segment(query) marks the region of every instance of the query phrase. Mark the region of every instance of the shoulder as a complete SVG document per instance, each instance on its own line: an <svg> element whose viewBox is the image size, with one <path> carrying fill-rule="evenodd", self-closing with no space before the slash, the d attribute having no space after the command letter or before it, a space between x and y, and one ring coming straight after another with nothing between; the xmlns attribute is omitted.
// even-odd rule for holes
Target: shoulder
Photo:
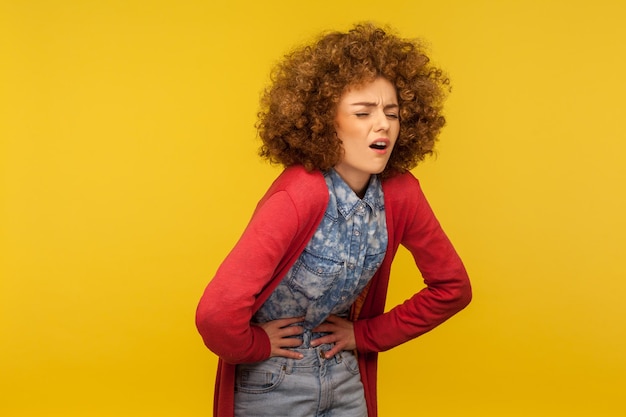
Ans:
<svg viewBox="0 0 626 417"><path fill-rule="evenodd" d="M305 194L309 193L324 194L328 191L326 185L322 172L317 170L313 171L307 171L303 166L297 165L285 169L276 179L270 188L270 190L284 190L294 194Z"/></svg>
<svg viewBox="0 0 626 417"><path fill-rule="evenodd" d="M285 169L275 180L259 203L260 206L279 195L290 201L297 211L305 215L309 215L315 212L324 211L328 203L329 196L327 186L322 173L319 171L307 171L304 167L297 165Z"/></svg>
<svg viewBox="0 0 626 417"><path fill-rule="evenodd" d="M417 198L421 198L423 195L419 180L410 172L405 172L384 180L382 186L386 201L390 202L395 201L405 201Z"/></svg>

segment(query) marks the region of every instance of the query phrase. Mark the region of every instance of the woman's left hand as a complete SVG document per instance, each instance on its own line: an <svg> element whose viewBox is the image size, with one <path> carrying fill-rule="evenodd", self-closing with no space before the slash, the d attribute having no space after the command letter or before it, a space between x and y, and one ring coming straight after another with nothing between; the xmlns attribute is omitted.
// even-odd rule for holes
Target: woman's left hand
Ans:
<svg viewBox="0 0 626 417"><path fill-rule="evenodd" d="M313 332L329 333L330 334L318 338L311 341L311 346L315 347L324 344L335 344L330 350L325 352L325 358L330 358L344 350L351 350L356 349L356 343L354 333L354 327L352 322L336 315L332 315L327 318L325 322L313 329Z"/></svg>

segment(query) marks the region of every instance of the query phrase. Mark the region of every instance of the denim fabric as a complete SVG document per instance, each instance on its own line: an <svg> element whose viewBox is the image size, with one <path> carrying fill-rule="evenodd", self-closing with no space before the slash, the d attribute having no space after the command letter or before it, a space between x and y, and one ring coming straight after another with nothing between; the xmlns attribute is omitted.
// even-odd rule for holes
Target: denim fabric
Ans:
<svg viewBox="0 0 626 417"><path fill-rule="evenodd" d="M304 355L303 359L297 360L280 357L274 357L262 362L238 365L236 374L235 391L235 417L245 416L268 417L367 417L367 410L357 360L352 352L342 352L331 359L324 359L322 353L330 349L330 345L323 345L317 348L305 349L295 349Z"/></svg>
<svg viewBox="0 0 626 417"><path fill-rule="evenodd" d="M328 205L323 219L314 235L299 258L274 291L253 317L253 321L260 323L282 318L305 316L303 326L305 330L302 347L309 347L310 339L318 336L312 334L311 330L320 324L331 314L346 317L352 304L382 263L388 242L382 187L377 176L372 176L363 200L359 198L335 171L331 169L324 174L330 196Z"/></svg>

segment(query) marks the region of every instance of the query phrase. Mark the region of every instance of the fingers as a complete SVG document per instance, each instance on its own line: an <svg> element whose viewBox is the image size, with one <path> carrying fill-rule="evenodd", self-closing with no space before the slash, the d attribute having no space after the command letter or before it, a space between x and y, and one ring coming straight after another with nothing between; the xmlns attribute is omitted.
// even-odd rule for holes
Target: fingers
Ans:
<svg viewBox="0 0 626 417"><path fill-rule="evenodd" d="M281 330L277 333L282 337L287 337L299 335L303 333L305 329L301 326L291 326L289 327L279 329Z"/></svg>
<svg viewBox="0 0 626 417"><path fill-rule="evenodd" d="M314 333L332 333L335 329L336 331L336 326L333 325L328 323L323 323L312 329L313 334Z"/></svg>
<svg viewBox="0 0 626 417"><path fill-rule="evenodd" d="M325 322L316 327L313 332L328 333L328 334L315 339L311 341L311 346L315 347L324 344L330 344L334 346L330 350L326 352L326 357L331 357L343 350L351 350L357 347L356 346L353 325L351 321L341 318L337 316L331 315Z"/></svg>
<svg viewBox="0 0 626 417"><path fill-rule="evenodd" d="M314 328L312 331L316 333L332 333L338 330L338 326L334 323L332 323L327 321L323 323Z"/></svg>
<svg viewBox="0 0 626 417"><path fill-rule="evenodd" d="M284 349L278 349L273 356L285 357L286 358L298 360L303 359L304 355L298 352L290 350Z"/></svg>
<svg viewBox="0 0 626 417"><path fill-rule="evenodd" d="M293 324L298 323L303 321L303 318L286 318L284 319L279 319L259 324L253 324L262 328L271 336L276 335L280 337L291 336L295 335L300 334L304 331L303 327L299 326L293 326Z"/></svg>
<svg viewBox="0 0 626 417"><path fill-rule="evenodd" d="M295 359L302 359L303 355L288 349L300 346L302 342L299 338L292 337L304 333L304 328L295 324L302 322L305 319L302 317L289 318L279 319L263 323L257 325L263 329L267 334L269 338L271 346L271 351L270 356L276 357L277 356Z"/></svg>
<svg viewBox="0 0 626 417"><path fill-rule="evenodd" d="M326 318L325 322L332 323L334 323L342 321L348 321L336 315L330 315Z"/></svg>
<svg viewBox="0 0 626 417"><path fill-rule="evenodd" d="M289 318L279 319L257 325L264 329L268 335L271 345L271 356L277 356L294 359L302 359L303 355L288 348L295 348L301 345L302 339L292 337L300 335L304 332L304 327L296 324L303 323L304 317ZM334 315L330 315L326 321L315 328L313 332L326 334L311 341L311 346L315 347L325 344L332 345L331 349L323 353L326 358L331 358L343 350L351 350L357 347L354 338L353 322Z"/></svg>
<svg viewBox="0 0 626 417"><path fill-rule="evenodd" d="M348 350L348 343L344 340L339 340L336 336L332 335L328 335L315 339L311 341L311 346L314 347L320 346L325 344L332 345L331 349L324 351L324 357L327 359L331 358L337 354L344 350Z"/></svg>
<svg viewBox="0 0 626 417"><path fill-rule="evenodd" d="M343 350L339 345L333 345L335 346L331 349L325 352L324 351L324 355L325 359L329 359L333 357L339 353Z"/></svg>
<svg viewBox="0 0 626 417"><path fill-rule="evenodd" d="M344 328L348 328L352 327L352 323L347 320L334 315L330 315L326 320L326 321L314 328L312 332L327 333L333 333L338 331Z"/></svg>
<svg viewBox="0 0 626 417"><path fill-rule="evenodd" d="M280 340L280 347L274 348L272 351L272 356L276 356L289 358L298 360L303 358L303 355L300 353L286 348L295 348L301 345L301 340L292 338L285 338Z"/></svg>
<svg viewBox="0 0 626 417"><path fill-rule="evenodd" d="M337 351L346 350L352 349L349 347L350 341L349 335L330 334L311 340L310 344L313 348L324 344L333 345L333 349L337 348L339 350Z"/></svg>
<svg viewBox="0 0 626 417"><path fill-rule="evenodd" d="M301 332L292 332L293 334L282 335L277 335L276 339L276 343L278 348L298 347L302 344L302 340L297 338L291 337L289 336L293 336L303 333Z"/></svg>

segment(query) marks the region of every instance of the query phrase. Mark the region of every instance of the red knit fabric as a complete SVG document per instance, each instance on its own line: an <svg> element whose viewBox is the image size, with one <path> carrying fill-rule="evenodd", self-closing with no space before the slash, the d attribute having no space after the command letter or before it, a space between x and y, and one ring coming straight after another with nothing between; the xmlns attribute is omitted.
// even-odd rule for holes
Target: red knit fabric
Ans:
<svg viewBox="0 0 626 417"><path fill-rule="evenodd" d="M299 256L320 223L328 202L327 186L320 172L309 172L299 166L287 169L279 176L259 203L243 235L222 264L205 290L197 309L196 325L207 347L219 357L214 403L214 417L232 417L234 413L235 364L265 360L270 356L270 340L261 328L250 324L251 317L267 298ZM470 283L462 262L440 226L424 196L418 181L410 172L387 179L382 183L389 240L387 252L382 265L372 279L366 294L362 300L354 326L359 362L369 417L377 417L376 379L377 369L377 354L414 338L432 329L465 307L471 299ZM426 286L402 304L384 314L385 302L392 261L400 244L411 252Z"/></svg>

